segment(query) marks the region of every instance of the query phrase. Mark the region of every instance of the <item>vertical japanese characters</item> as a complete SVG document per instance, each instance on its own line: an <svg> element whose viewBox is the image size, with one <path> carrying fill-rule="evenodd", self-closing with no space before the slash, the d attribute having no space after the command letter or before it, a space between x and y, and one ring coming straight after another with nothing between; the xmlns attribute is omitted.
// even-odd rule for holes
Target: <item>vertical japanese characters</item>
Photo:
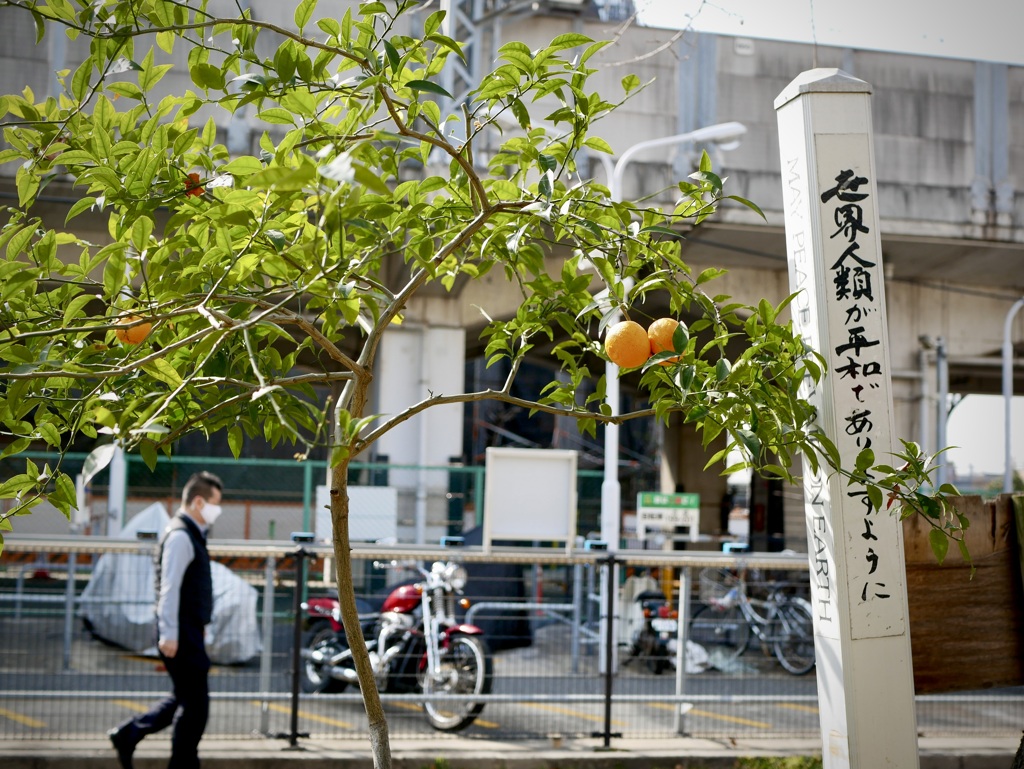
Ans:
<svg viewBox="0 0 1024 769"><path fill-rule="evenodd" d="M888 406L882 342L883 316L875 289L879 279L876 257L860 248L870 230L864 223L864 209L871 188L868 179L849 169L842 169L834 178L836 185L820 194L821 202L831 215L835 228L825 243L825 263L829 265L831 288L829 293L830 315L837 309L845 333L840 333L833 348L833 375L837 377L836 390L846 390L849 396L845 413L837 414L838 427L837 444L841 452L855 454L872 447L872 434L877 413L886 419ZM884 578L883 548L875 548L879 538L874 531L873 509L866 489L843 478L845 495L859 502L864 525L859 535L862 543L848 565L852 588L859 588L860 602L884 601L893 597Z"/></svg>

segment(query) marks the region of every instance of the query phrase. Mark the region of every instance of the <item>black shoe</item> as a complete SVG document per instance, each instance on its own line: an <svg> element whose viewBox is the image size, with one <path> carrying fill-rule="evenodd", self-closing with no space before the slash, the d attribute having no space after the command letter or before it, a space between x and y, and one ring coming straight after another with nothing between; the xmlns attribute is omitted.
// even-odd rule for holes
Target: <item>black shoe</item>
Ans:
<svg viewBox="0 0 1024 769"><path fill-rule="evenodd" d="M109 730L107 734L117 753L120 764L123 769L133 769L132 758L137 742L131 738L128 727L122 727Z"/></svg>

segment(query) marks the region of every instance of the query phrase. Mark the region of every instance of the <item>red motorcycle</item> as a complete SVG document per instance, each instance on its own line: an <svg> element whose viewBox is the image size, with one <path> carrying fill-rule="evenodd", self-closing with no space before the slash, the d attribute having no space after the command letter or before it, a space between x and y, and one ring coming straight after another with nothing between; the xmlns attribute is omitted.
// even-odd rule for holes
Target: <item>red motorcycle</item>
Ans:
<svg viewBox="0 0 1024 769"><path fill-rule="evenodd" d="M429 695L485 695L492 690L493 662L479 627L458 621L455 606L469 607L467 599L456 599L466 585L467 572L459 563L438 561L428 570L414 563L391 562L390 567L416 568L423 578L415 583L398 585L385 599L378 612L364 600L357 601L362 628L379 691L391 693L421 692L429 696L422 702L428 721L436 730L459 731L474 722L485 704L464 699L449 701ZM341 692L347 685L358 681L351 653L341 622L338 600L331 598L313 598L301 605L306 613L300 677L304 692Z"/></svg>

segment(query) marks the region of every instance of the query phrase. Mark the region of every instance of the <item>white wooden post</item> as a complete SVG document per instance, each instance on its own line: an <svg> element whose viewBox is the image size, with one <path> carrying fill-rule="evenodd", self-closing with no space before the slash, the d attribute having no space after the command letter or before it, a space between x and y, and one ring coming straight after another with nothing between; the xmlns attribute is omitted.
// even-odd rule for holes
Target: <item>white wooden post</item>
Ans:
<svg viewBox="0 0 1024 769"><path fill-rule="evenodd" d="M836 69L816 69L801 74L776 98L791 290L800 293L791 306L797 331L828 361L828 373L816 388L807 385L805 394L818 408L818 425L837 446L845 468L853 468L858 453L870 446L877 462L891 463L893 447L891 383L876 179L871 133L870 85ZM805 461L805 500L817 661L818 693L825 769L911 769L919 766L901 523L894 514L871 511L863 487L836 473L812 473Z"/></svg>

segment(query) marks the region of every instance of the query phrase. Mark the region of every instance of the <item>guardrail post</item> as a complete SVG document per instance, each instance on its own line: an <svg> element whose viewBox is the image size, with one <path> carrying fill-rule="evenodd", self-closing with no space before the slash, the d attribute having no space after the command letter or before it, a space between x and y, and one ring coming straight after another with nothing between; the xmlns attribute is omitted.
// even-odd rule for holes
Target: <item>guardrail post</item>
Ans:
<svg viewBox="0 0 1024 769"><path fill-rule="evenodd" d="M276 559L274 555L268 555L265 568L265 580L263 592L263 617L261 630L263 639L263 645L260 666L260 692L264 695L261 699L261 708L259 732L263 734L269 734L269 697L272 680L273 634L275 606L274 574L276 569Z"/></svg>
<svg viewBox="0 0 1024 769"><path fill-rule="evenodd" d="M306 552L304 548L299 547L296 552L296 579L292 605L294 619L293 630L291 701L289 744L292 748L298 747L297 743L298 733L299 680L300 673L301 633L302 620L301 611L301 597L305 581L305 560Z"/></svg>
<svg viewBox="0 0 1024 769"><path fill-rule="evenodd" d="M573 589L571 639L572 671L574 675L579 673L580 645L581 627L582 623L583 577L583 565L577 562L573 567Z"/></svg>
<svg viewBox="0 0 1024 769"><path fill-rule="evenodd" d="M677 634L676 673L676 697L681 697L686 687L686 671L685 667L689 630L688 626L691 585L691 567L687 566L680 569L679 591L677 615L678 619ZM677 699L674 718L674 729L677 734L684 735L683 702Z"/></svg>
<svg viewBox="0 0 1024 769"><path fill-rule="evenodd" d="M295 551L296 565L296 576L292 607L294 624L292 658L291 702L290 729L289 733L276 735L288 739L289 743L288 749L302 749L298 744L298 737L308 737L309 733L299 733L298 728L299 683L301 656L302 615L301 610L301 600L305 587L305 568L308 552L301 543L313 542L314 534L307 532L292 532L292 540L300 545Z"/></svg>
<svg viewBox="0 0 1024 769"><path fill-rule="evenodd" d="M69 553L67 567L67 581L65 595L65 606L63 652L63 670L70 670L71 666L73 625L74 619L75 591L75 568L77 557L75 553Z"/></svg>
<svg viewBox="0 0 1024 769"><path fill-rule="evenodd" d="M614 553L609 553L605 560L606 566L606 601L602 604L603 610L606 614L605 619L606 636L605 640L604 703L603 746L606 749L610 748L610 742L613 735L611 731L613 685L614 673L615 627L614 607L615 603L614 599L616 587L616 561Z"/></svg>

